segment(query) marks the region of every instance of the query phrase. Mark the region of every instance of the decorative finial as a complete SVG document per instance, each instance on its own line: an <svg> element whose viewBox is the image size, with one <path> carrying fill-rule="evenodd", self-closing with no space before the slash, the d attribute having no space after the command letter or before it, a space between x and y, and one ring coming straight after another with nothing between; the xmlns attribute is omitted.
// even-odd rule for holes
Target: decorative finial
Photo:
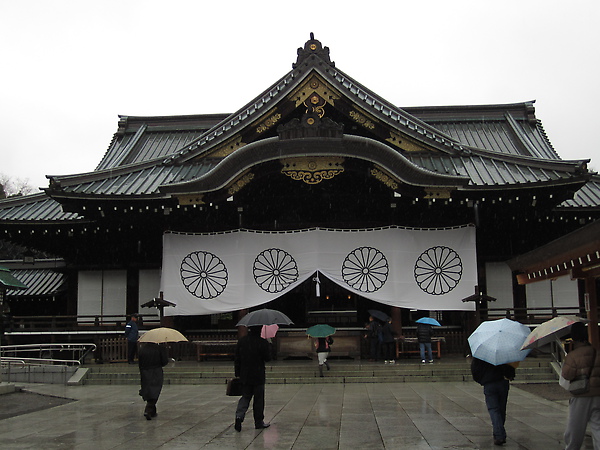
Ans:
<svg viewBox="0 0 600 450"><path fill-rule="evenodd" d="M304 48L298 48L297 52L298 56L296 63L292 65L293 69L297 67L309 57L313 55L316 55L328 64L335 67L335 63L330 60L328 47L323 47L320 42L314 38L314 33L310 31L310 40L305 43Z"/></svg>

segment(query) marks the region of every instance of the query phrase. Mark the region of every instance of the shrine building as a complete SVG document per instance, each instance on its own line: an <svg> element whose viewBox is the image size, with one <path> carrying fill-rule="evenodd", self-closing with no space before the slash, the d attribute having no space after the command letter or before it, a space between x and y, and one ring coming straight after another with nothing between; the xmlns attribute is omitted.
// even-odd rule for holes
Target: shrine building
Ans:
<svg viewBox="0 0 600 450"><path fill-rule="evenodd" d="M396 106L339 69L324 46L311 35L286 74L277 80L265 80L266 89L233 113L143 117L120 115L116 130L94 172L51 177L40 193L0 200L0 239L54 256L59 260L32 274L35 265L11 269L14 276L27 272L29 289L52 278L54 296L44 292L24 298L24 291L7 291L11 315L97 316L105 324L133 313L157 313L141 306L158 297L168 302L162 323L185 332L234 329L240 314L262 307L282 310L302 329L319 322L359 333L373 308L391 316L397 329L409 329L420 316L433 316L446 326L461 329L474 313L526 315L536 311L578 314L584 310L584 285L576 279L546 277L543 282L521 284L507 262L597 220L600 216L600 176L587 168L589 160L563 160L553 147L531 101L510 104L410 107ZM83 152L99 151L81 143Z"/></svg>

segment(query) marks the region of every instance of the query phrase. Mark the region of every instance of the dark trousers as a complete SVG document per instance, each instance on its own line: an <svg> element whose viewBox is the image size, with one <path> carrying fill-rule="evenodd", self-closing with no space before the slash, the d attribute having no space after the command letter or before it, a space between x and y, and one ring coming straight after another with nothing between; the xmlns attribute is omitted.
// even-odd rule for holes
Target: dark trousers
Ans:
<svg viewBox="0 0 600 450"><path fill-rule="evenodd" d="M506 411L509 389L509 380L499 380L484 384L484 393L486 403L493 427L493 437L497 440L506 440L506 433L504 425L506 418Z"/></svg>
<svg viewBox="0 0 600 450"><path fill-rule="evenodd" d="M132 341L128 340L127 342L128 354L128 362L133 363L137 354L137 341Z"/></svg>
<svg viewBox="0 0 600 450"><path fill-rule="evenodd" d="M379 340L377 337L370 337L369 339L370 353L370 359L375 360L377 360L379 355L379 349L380 345Z"/></svg>
<svg viewBox="0 0 600 450"><path fill-rule="evenodd" d="M265 384L256 385L242 384L242 396L239 401L236 411L236 418L240 418L243 422L251 400L253 399L253 416L255 425L259 425L263 423L264 419L264 411L265 401L264 397L265 393Z"/></svg>
<svg viewBox="0 0 600 450"><path fill-rule="evenodd" d="M390 361L395 359L395 342L385 342L383 343L384 359L386 361Z"/></svg>

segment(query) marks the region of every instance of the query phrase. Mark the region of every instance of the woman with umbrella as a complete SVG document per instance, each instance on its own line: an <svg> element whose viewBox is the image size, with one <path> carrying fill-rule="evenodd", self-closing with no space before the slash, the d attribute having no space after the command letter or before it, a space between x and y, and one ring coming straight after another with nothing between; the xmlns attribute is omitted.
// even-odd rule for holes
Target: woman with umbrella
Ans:
<svg viewBox="0 0 600 450"><path fill-rule="evenodd" d="M163 384L163 367L167 365L169 360L165 343L170 342L188 341L179 331L169 328L162 327L151 330L146 333L139 339L140 345L138 360L140 375L141 387L139 394L146 403L144 415L148 421L157 416L156 404L159 398Z"/></svg>
<svg viewBox="0 0 600 450"><path fill-rule="evenodd" d="M315 325L307 329L307 334L315 339L314 343L318 357L319 371L320 377L324 377L323 370L323 365L325 365L328 371L330 368L327 358L331 350L331 346L333 343L333 338L330 336L336 332L335 328L324 324L318 324L320 325Z"/></svg>

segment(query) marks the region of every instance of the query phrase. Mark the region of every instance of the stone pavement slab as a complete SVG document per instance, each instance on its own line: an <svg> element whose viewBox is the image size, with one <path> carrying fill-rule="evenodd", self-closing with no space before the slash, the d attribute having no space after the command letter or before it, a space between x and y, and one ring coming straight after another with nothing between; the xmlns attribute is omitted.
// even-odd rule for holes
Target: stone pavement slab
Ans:
<svg viewBox="0 0 600 450"><path fill-rule="evenodd" d="M473 382L418 382L402 383L267 385L265 419L273 424L266 430L254 430L250 410L240 434L233 429L234 413L238 398L225 396L225 386L203 385L165 385L158 406L158 417L148 422L142 415L144 403L138 395L138 387L129 385L95 386L74 386L29 384L21 386L29 391L78 400L59 406L0 420L0 449L75 449L79 450L138 449L296 449L485 449L500 448L493 445L491 426L481 387ZM513 385L510 390L507 423L508 440L505 449L557 450L563 448L562 436L567 418L567 407L565 402L547 400ZM593 448L591 438L587 436L584 448Z"/></svg>

